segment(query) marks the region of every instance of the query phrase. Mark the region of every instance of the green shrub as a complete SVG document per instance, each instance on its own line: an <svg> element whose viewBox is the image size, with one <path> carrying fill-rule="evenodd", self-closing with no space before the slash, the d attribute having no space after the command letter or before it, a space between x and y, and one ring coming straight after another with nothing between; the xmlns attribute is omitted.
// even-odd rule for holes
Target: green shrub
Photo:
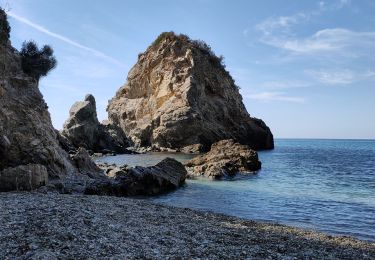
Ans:
<svg viewBox="0 0 375 260"><path fill-rule="evenodd" d="M21 49L20 53L22 60L22 68L25 73L37 79L38 79L42 76L47 76L48 72L56 67L57 62L53 54L53 49L48 45L44 45L40 50L36 43L32 41L24 42Z"/></svg>
<svg viewBox="0 0 375 260"><path fill-rule="evenodd" d="M151 47L154 48L154 47L159 45L164 39L177 40L181 43L184 44L188 44L194 47L203 53L208 56L208 60L215 66L220 69L231 79L232 79L234 85L234 81L227 70L226 71L226 66L224 62L224 58L222 55L218 56L215 54L210 45L209 45L205 42L202 40L194 40L190 39L187 35L183 34L179 34L179 35L176 34L172 31L168 32L164 32L160 34L152 44ZM235 85L238 89L239 87Z"/></svg>
<svg viewBox="0 0 375 260"><path fill-rule="evenodd" d="M151 46L154 47L158 45L159 45L159 43L166 38L171 38L176 36L174 32L172 31L168 32L164 32L159 35L154 41Z"/></svg>

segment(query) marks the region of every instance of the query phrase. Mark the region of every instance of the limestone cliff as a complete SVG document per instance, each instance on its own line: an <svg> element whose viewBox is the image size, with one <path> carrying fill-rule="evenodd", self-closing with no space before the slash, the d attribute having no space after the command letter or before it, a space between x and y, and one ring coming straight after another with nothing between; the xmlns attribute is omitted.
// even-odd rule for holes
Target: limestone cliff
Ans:
<svg viewBox="0 0 375 260"><path fill-rule="evenodd" d="M62 177L75 172L75 168L70 161L68 155L59 145L57 140L55 131L52 125L48 108L38 87L38 80L25 74L22 69L21 62L21 58L18 52L11 46L8 38L1 38L0 45L0 185L0 191L5 184L11 188L4 188L5 190L24 185L19 183L23 179L31 184L37 180L42 180L40 184L45 184L45 174L47 171L50 178L55 178ZM5 13L0 8L0 25L7 24ZM0 30L0 37L9 36L9 33L3 33L4 25Z"/></svg>
<svg viewBox="0 0 375 260"><path fill-rule="evenodd" d="M128 74L127 83L117 91L116 95L109 103L108 107L109 119L115 124L121 127L127 136L132 139L136 146L147 146L173 148L185 151L208 150L211 144L219 140L228 139L233 139L254 149L268 149L273 148L273 137L271 131L262 120L253 118L247 112L238 89L232 78L221 63L221 59L216 56L206 44L200 41L194 41L183 35L176 35L172 33L162 33L155 42L143 53L139 55L138 61Z"/></svg>

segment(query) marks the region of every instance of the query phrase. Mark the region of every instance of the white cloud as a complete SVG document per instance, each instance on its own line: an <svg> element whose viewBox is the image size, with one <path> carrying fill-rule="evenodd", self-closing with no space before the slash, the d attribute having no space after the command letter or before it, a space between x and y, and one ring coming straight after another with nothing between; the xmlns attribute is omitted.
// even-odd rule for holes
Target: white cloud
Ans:
<svg viewBox="0 0 375 260"><path fill-rule="evenodd" d="M280 31L281 30L287 31L291 26L296 24L309 18L309 14L303 13L302 12L291 16L287 16L273 17L269 18L258 24L255 27L256 30L261 32L266 36L270 35L276 30Z"/></svg>
<svg viewBox="0 0 375 260"><path fill-rule="evenodd" d="M315 54L318 52L330 52L343 49L345 47L364 46L364 45L375 47L375 31L365 32L359 32L353 31L343 28L328 28L320 30L310 36L304 37L297 37L295 33L292 29L300 24L311 20L328 12L333 12L350 5L350 0L336 0L328 3L323 1L317 2L318 8L310 11L296 13L288 16L270 17L255 25L255 30L261 33L259 40L263 43L272 46L298 54ZM248 29L246 29L244 35L248 36ZM350 55L352 54L345 53L345 55Z"/></svg>
<svg viewBox="0 0 375 260"><path fill-rule="evenodd" d="M336 0L328 4L322 0L317 3L318 8L314 10L303 12L302 11L288 16L270 17L254 26L256 30L261 32L265 36L269 36L275 33L279 34L282 33L288 33L291 27L307 21L316 16L322 15L324 13L330 11L335 11L345 7L350 4L350 0ZM244 36L248 36L248 28L243 31Z"/></svg>
<svg viewBox="0 0 375 260"><path fill-rule="evenodd" d="M331 1L328 3L324 1L322 1L318 2L318 4L320 12L330 11L334 11L339 10L348 6L352 3L351 2L350 0L338 0L336 1Z"/></svg>
<svg viewBox="0 0 375 260"><path fill-rule="evenodd" d="M307 73L311 75L314 78L321 83L331 85L342 85L349 84L353 82L355 78L355 76L353 72L349 70L335 71L324 71L321 70L317 71L307 71Z"/></svg>
<svg viewBox="0 0 375 260"><path fill-rule="evenodd" d="M369 49L367 48L375 49L375 31L363 32L358 32L340 28L335 28L331 29L327 29L321 30L306 38L299 39L295 38L276 37L267 37L262 39L262 42L275 47L301 54L315 54L318 52L323 52L342 51L347 48L354 48L353 52L341 53L343 55L353 56L353 54L361 52L364 48Z"/></svg>
<svg viewBox="0 0 375 260"><path fill-rule="evenodd" d="M358 81L365 80L371 80L375 78L375 71L372 71L358 72L348 69L344 69L340 70L310 70L304 71L320 83L328 85L347 85Z"/></svg>
<svg viewBox="0 0 375 260"><path fill-rule="evenodd" d="M264 82L260 84L260 87L270 89L284 89L299 88L310 87L311 85L311 83L295 80L285 81L279 80L281 81L270 81Z"/></svg>
<svg viewBox="0 0 375 260"><path fill-rule="evenodd" d="M81 44L66 37L62 35L53 32L49 30L44 27L33 22L24 17L22 17L12 12L8 12L7 14L11 17L18 21L27 25L37 30L50 36L60 40L73 46L78 48L92 53L96 56L107 60L119 66L124 67L124 64L114 58L107 55L102 52L97 50Z"/></svg>
<svg viewBox="0 0 375 260"><path fill-rule="evenodd" d="M302 97L286 96L285 93L281 92L262 92L260 93L244 95L244 97L251 99L256 100L263 102L280 101L287 102L300 103L304 103L305 101L306 100Z"/></svg>
<svg viewBox="0 0 375 260"><path fill-rule="evenodd" d="M333 8L340 9L350 5L351 4L351 0L339 0L338 3L334 4L333 7Z"/></svg>

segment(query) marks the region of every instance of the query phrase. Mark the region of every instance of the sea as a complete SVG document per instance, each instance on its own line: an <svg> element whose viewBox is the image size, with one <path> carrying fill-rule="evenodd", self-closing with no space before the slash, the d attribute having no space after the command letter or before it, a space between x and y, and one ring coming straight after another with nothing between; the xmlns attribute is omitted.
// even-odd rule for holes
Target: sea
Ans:
<svg viewBox="0 0 375 260"><path fill-rule="evenodd" d="M156 203L226 214L246 219L285 224L311 230L321 231L333 235L342 235L355 237L364 240L375 241L375 140L339 140L317 139L275 139L275 150L260 151L259 156L262 163L262 168L256 175L246 175L240 174L233 178L215 181L202 178L187 181L183 187L175 191L159 196L146 199ZM139 155L123 155L103 157L97 161L119 164L138 165L150 166L157 163L166 157L173 157L182 162L190 159L194 155L159 153L152 153Z"/></svg>

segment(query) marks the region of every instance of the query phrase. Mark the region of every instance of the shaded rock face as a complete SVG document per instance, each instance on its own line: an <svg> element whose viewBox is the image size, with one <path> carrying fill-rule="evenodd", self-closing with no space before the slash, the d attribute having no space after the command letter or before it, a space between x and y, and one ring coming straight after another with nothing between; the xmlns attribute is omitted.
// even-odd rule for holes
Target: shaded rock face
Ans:
<svg viewBox="0 0 375 260"><path fill-rule="evenodd" d="M113 176L113 179L97 181L90 184L85 191L86 194L103 195L128 196L141 195L157 195L180 187L185 181L187 174L185 167L179 162L174 159L166 158L155 166L147 167L141 167L139 166L132 168L123 167L119 168L114 168L109 171L109 174Z"/></svg>
<svg viewBox="0 0 375 260"><path fill-rule="evenodd" d="M89 154L85 148L80 147L75 154L71 156L73 162L76 167L81 174L84 174L92 178L101 178L105 177L104 173L92 160Z"/></svg>
<svg viewBox="0 0 375 260"><path fill-rule="evenodd" d="M71 108L69 112L70 116L64 125L63 131L61 133L60 141L61 145L67 149L71 149L70 144L77 148L82 147L95 152L101 152L105 151L121 153L127 152L128 151L124 148L128 146L126 138L123 133L116 127L107 122L100 124L97 118L96 105L95 98L90 94L85 97L85 100L76 102Z"/></svg>
<svg viewBox="0 0 375 260"><path fill-rule="evenodd" d="M138 61L128 74L127 83L117 91L116 96L109 102L108 109L109 119L116 125L120 126L128 137L138 146L144 146L165 147L196 152L197 147L201 151L208 150L211 144L222 139L233 139L254 149L268 149L273 148L273 137L271 131L262 120L250 117L243 103L238 88L229 74L220 63L216 57L199 42L191 40L185 36L177 36L170 32L166 37L161 37L143 53L139 55Z"/></svg>
<svg viewBox="0 0 375 260"><path fill-rule="evenodd" d="M30 164L24 165L17 166L13 168L6 168L0 172L0 191L13 191L15 190L20 191L30 191L38 188L47 184L48 184L48 173L46 167L42 165L38 164Z"/></svg>
<svg viewBox="0 0 375 260"><path fill-rule="evenodd" d="M99 123L97 118L96 107L96 103L94 97L91 95L87 95L84 101L79 101L74 104L71 108L69 112L70 117L68 119L64 124L62 135L67 137L74 146L78 147L83 147L87 149L92 149L95 145L99 130L98 131Z"/></svg>
<svg viewBox="0 0 375 260"><path fill-rule="evenodd" d="M227 176L232 176L240 172L255 172L261 168L261 163L258 159L258 154L248 146L237 143L233 140L222 140L212 145L211 149L208 153L196 157L185 163L190 176L203 176L216 179Z"/></svg>
<svg viewBox="0 0 375 260"><path fill-rule="evenodd" d="M75 168L71 163L67 153L59 146L46 104L38 88L38 81L22 72L21 59L19 53L10 44L9 39L0 41L0 169L1 175L7 175L13 173L23 175L24 167L30 168L29 164L40 165L41 172L47 171L50 178L60 178L75 172ZM1 14L0 19L5 19L5 15ZM4 34L0 32L2 38ZM12 168L17 170L8 170ZM0 25L4 22L0 21Z"/></svg>

